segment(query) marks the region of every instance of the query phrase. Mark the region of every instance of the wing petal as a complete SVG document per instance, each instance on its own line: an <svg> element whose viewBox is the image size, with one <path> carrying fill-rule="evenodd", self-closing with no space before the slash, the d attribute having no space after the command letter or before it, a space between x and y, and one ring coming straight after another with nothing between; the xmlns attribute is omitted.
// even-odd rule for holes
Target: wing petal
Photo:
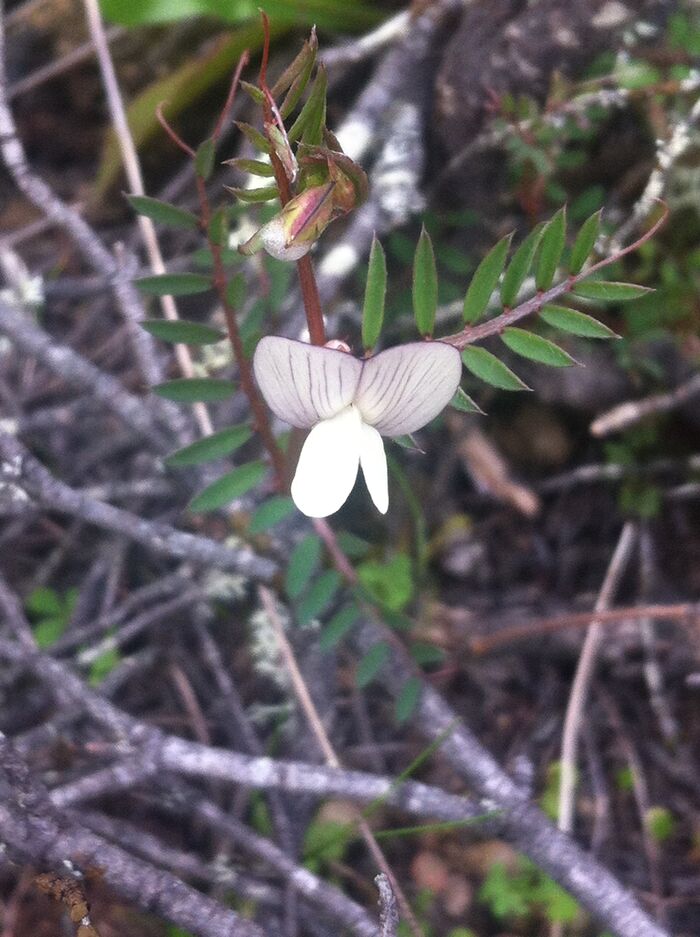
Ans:
<svg viewBox="0 0 700 937"><path fill-rule="evenodd" d="M359 464L362 426L359 413L355 407L349 406L340 413L317 424L310 432L303 446L291 488L292 498L301 512L310 517L325 517L336 512L343 504L353 488L357 475Z"/></svg>
<svg viewBox="0 0 700 937"><path fill-rule="evenodd" d="M395 436L414 432L438 415L454 396L461 378L461 358L457 348L438 341L406 344L387 350L365 361L355 401L364 422L373 426L384 436Z"/></svg>
<svg viewBox="0 0 700 937"><path fill-rule="evenodd" d="M278 417L294 426L305 428L336 415L351 404L355 396L362 371L362 363L348 353L312 345L276 336L266 336L258 343L253 360L254 373L263 396L272 410Z"/></svg>
<svg viewBox="0 0 700 937"><path fill-rule="evenodd" d="M361 429L360 463L369 493L377 509L383 514L387 513L389 500L388 489L388 476L387 463L383 440L377 430L373 427L363 423Z"/></svg>

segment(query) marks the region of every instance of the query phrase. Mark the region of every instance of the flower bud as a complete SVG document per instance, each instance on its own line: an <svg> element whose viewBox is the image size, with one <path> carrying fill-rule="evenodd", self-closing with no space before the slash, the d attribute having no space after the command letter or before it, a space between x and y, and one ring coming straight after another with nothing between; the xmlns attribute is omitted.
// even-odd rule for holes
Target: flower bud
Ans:
<svg viewBox="0 0 700 937"><path fill-rule="evenodd" d="M334 204L332 196L335 185L332 181L323 185L308 188L286 204L280 213L260 228L251 239L239 247L240 252L247 255L252 254L263 248L272 256L282 261L296 261L307 253L334 216Z"/></svg>

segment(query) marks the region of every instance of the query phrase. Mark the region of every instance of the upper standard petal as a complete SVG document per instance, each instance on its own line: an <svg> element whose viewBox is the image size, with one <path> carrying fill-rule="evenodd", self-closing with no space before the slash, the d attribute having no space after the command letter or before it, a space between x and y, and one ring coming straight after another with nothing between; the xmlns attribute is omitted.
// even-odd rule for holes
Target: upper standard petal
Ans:
<svg viewBox="0 0 700 937"><path fill-rule="evenodd" d="M253 360L254 373L263 396L274 413L281 419L296 427L306 428L334 416L352 403L355 397L363 367L362 362L344 352L312 345L276 336L266 336L258 343Z"/></svg>
<svg viewBox="0 0 700 937"><path fill-rule="evenodd" d="M405 344L382 352L364 362L355 401L364 422L373 426L384 436L395 436L413 432L430 422L450 401L458 388L461 376L461 356L455 347L438 341Z"/></svg>

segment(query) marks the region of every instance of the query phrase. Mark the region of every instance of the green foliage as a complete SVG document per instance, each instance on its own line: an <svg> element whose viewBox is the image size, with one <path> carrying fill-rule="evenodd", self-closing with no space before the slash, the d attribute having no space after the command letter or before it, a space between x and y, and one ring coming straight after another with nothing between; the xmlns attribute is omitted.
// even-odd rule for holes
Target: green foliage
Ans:
<svg viewBox="0 0 700 937"><path fill-rule="evenodd" d="M433 331L438 299L438 286L436 262L431 239L423 226L414 255L412 291L414 315L419 333L424 336L431 336Z"/></svg>
<svg viewBox="0 0 700 937"><path fill-rule="evenodd" d="M356 673L356 683L359 688L363 688L369 685L377 677L390 655L390 648L388 644L384 642L379 642L371 647L364 655L359 662Z"/></svg>
<svg viewBox="0 0 700 937"><path fill-rule="evenodd" d="M254 159L244 158L235 158L225 162L241 172L252 175L268 178L274 177L274 167L269 163ZM260 139L266 144L265 138L261 135Z"/></svg>
<svg viewBox="0 0 700 937"><path fill-rule="evenodd" d="M652 806L646 812L644 818L645 825L650 836L657 842L662 843L672 837L676 830L677 826L677 820L668 808L661 806Z"/></svg>
<svg viewBox="0 0 700 937"><path fill-rule="evenodd" d="M540 317L549 325L562 331L581 337L599 339L619 338L615 332L594 318L581 312L556 305L545 305L540 313Z"/></svg>
<svg viewBox="0 0 700 937"><path fill-rule="evenodd" d="M362 538L352 533L345 531L341 531L337 537L339 545L348 558L353 559L360 559L367 555L370 549L370 544Z"/></svg>
<svg viewBox="0 0 700 937"><path fill-rule="evenodd" d="M570 355L552 342L531 332L515 327L507 327L501 335L501 339L510 350L521 356L539 363L556 367L567 367L576 363Z"/></svg>
<svg viewBox="0 0 700 937"><path fill-rule="evenodd" d="M118 648L113 647L106 650L92 661L90 668L88 680L91 686L95 687L99 686L114 669L121 663L122 657Z"/></svg>
<svg viewBox="0 0 700 937"><path fill-rule="evenodd" d="M197 148L195 156L194 166L197 176L205 181L209 179L213 171L215 161L216 149L216 143L211 137L203 141Z"/></svg>
<svg viewBox="0 0 700 937"><path fill-rule="evenodd" d="M144 320L140 324L145 330L155 337L168 342L195 345L215 344L225 337L220 331L204 324L181 319L176 320L154 319L152 320Z"/></svg>
<svg viewBox="0 0 700 937"><path fill-rule="evenodd" d="M579 274L594 248L600 229L602 210L593 213L582 225L577 235L570 254L568 266L569 272L573 275Z"/></svg>
<svg viewBox="0 0 700 937"><path fill-rule="evenodd" d="M212 434L201 439L168 455L164 460L165 464L170 467L184 467L202 464L229 455L249 440L252 434L252 429L244 425L230 427Z"/></svg>
<svg viewBox="0 0 700 937"><path fill-rule="evenodd" d="M490 299L495 290L504 268L512 237L511 233L498 242L487 254L480 263L473 276L464 299L463 308L463 319L465 323L472 324L476 323L486 310Z"/></svg>
<svg viewBox="0 0 700 937"><path fill-rule="evenodd" d="M661 490L655 485L640 479L633 478L625 481L620 489L619 500L619 506L622 513L628 516L635 517L641 520L651 520L659 515L663 501Z"/></svg>
<svg viewBox="0 0 700 937"><path fill-rule="evenodd" d="M401 725L407 722L414 713L419 701L422 690L422 682L420 678L413 676L404 683L395 701L395 717L398 724Z"/></svg>
<svg viewBox="0 0 700 937"><path fill-rule="evenodd" d="M565 207L561 207L543 229L539 245L539 253L537 262L535 279L537 289L543 291L549 289L552 284L563 253L566 241L566 214Z"/></svg>
<svg viewBox="0 0 700 937"><path fill-rule="evenodd" d="M479 893L479 899L488 906L493 916L502 921L513 919L542 916L551 923L572 923L578 914L578 906L575 900L531 862L521 857L516 870L510 871L501 863L496 863L491 867Z"/></svg>
<svg viewBox="0 0 700 937"><path fill-rule="evenodd" d="M562 769L560 761L554 761L549 764L547 768L546 779L546 784L539 800L540 805L544 813L554 822L558 821L559 809L559 801Z"/></svg>
<svg viewBox="0 0 700 937"><path fill-rule="evenodd" d="M356 604L350 604L339 610L327 623L321 633L319 641L319 646L322 651L327 651L333 649L345 636L349 632L360 616L360 611Z"/></svg>
<svg viewBox="0 0 700 937"><path fill-rule="evenodd" d="M439 665L445 662L445 651L436 645L425 642L413 642L409 648L411 656L416 663L422 666Z"/></svg>
<svg viewBox="0 0 700 937"><path fill-rule="evenodd" d="M462 352L462 360L466 368L484 382L502 390L512 391L529 390L526 384L509 368L498 358L490 352L479 346L469 345Z"/></svg>
<svg viewBox="0 0 700 937"><path fill-rule="evenodd" d="M299 601L296 614L299 624L304 625L321 615L332 602L342 583L342 578L336 570L327 570L320 575L310 586L308 590Z"/></svg>
<svg viewBox="0 0 700 937"><path fill-rule="evenodd" d="M215 481L209 485L193 498L189 505L190 510L196 512L203 512L217 510L237 498L241 497L261 482L267 471L267 465L261 461L255 461L240 466Z"/></svg>
<svg viewBox="0 0 700 937"><path fill-rule="evenodd" d="M78 598L78 590L74 588L68 589L62 594L49 587L37 587L25 598L24 607L32 622L32 628L35 641L40 649L46 649L55 643L64 633L69 623Z"/></svg>
<svg viewBox="0 0 700 937"><path fill-rule="evenodd" d="M330 863L343 861L349 845L356 835L353 825L330 820L323 820L316 818L308 826L305 833L303 849L303 865L310 871L317 875L322 873Z"/></svg>
<svg viewBox="0 0 700 937"><path fill-rule="evenodd" d="M254 188L249 188L227 187L228 191L242 202L247 203L258 203L271 201L277 198L278 194L275 184L269 186Z"/></svg>
<svg viewBox="0 0 700 937"><path fill-rule="evenodd" d="M384 314L387 279L386 259L382 246L374 235L370 252L362 316L362 341L365 349L372 349L380 337Z"/></svg>
<svg viewBox="0 0 700 937"><path fill-rule="evenodd" d="M297 543L292 552L285 575L285 590L290 598L295 599L301 595L311 578L315 573L320 563L322 551L322 545L320 540L317 536L309 534Z"/></svg>
<svg viewBox="0 0 700 937"><path fill-rule="evenodd" d="M223 379L205 378L178 378L153 386L152 390L160 396L173 401L183 403L206 402L213 402L227 399L236 391L236 385L232 382Z"/></svg>
<svg viewBox="0 0 700 937"><path fill-rule="evenodd" d="M366 560L357 567L357 571L359 582L379 605L391 611L402 611L412 598L414 589L412 567L410 557L404 553L397 553L385 562Z"/></svg>
<svg viewBox="0 0 700 937"><path fill-rule="evenodd" d="M577 295L585 298L607 302L617 302L633 300L651 292L650 288L636 284L599 280L585 280L575 285L573 292Z"/></svg>
<svg viewBox="0 0 700 937"><path fill-rule="evenodd" d="M286 496L276 495L264 502L256 508L249 525L249 533L254 534L259 534L275 526L293 513L295 509L292 499Z"/></svg>
<svg viewBox="0 0 700 937"><path fill-rule="evenodd" d="M190 212L163 201L147 196L127 195L128 200L134 210L139 214L149 218L158 224L190 230L197 230L199 226L199 220L197 216Z"/></svg>
<svg viewBox="0 0 700 937"><path fill-rule="evenodd" d="M219 0L141 0L137 3L132 0L99 0L105 18L125 26L144 26L159 23L173 23L194 16L208 16L227 23L237 24L259 16L259 5L253 0L233 0L229 3L223 3ZM341 30L365 28L377 22L379 15L372 6L355 0L351 5L341 0L307 0L302 4L287 0L265 0L265 11L272 20L279 23L311 26L318 23L319 28Z"/></svg>
<svg viewBox="0 0 700 937"><path fill-rule="evenodd" d="M295 142L301 139L306 145L320 145L322 141L322 129L325 125L326 113L327 75L325 69L321 67L318 71L308 97L297 118L287 132L288 142Z"/></svg>
<svg viewBox="0 0 700 937"><path fill-rule="evenodd" d="M314 27L308 40L304 42L301 50L289 66L284 70L271 89L272 96L277 101L283 92L287 92L279 107L279 113L284 121L293 112L309 82L317 56L318 48L318 41Z"/></svg>
<svg viewBox="0 0 700 937"><path fill-rule="evenodd" d="M634 787L634 780L633 773L630 767L628 766L619 770L615 773L615 782L618 790L625 792L631 792Z"/></svg>
<svg viewBox="0 0 700 937"><path fill-rule="evenodd" d="M459 387L449 404L452 408L462 412L473 413L484 413L472 398L467 395L461 387Z"/></svg>
<svg viewBox="0 0 700 937"><path fill-rule="evenodd" d="M504 307L510 307L514 305L522 285L530 270L543 233L544 225L539 223L530 233L517 248L504 274L501 286L501 299Z"/></svg>
<svg viewBox="0 0 700 937"><path fill-rule="evenodd" d="M137 278L134 282L141 291L150 295L161 296L180 296L196 294L212 290L212 280L203 274L189 273L169 273Z"/></svg>

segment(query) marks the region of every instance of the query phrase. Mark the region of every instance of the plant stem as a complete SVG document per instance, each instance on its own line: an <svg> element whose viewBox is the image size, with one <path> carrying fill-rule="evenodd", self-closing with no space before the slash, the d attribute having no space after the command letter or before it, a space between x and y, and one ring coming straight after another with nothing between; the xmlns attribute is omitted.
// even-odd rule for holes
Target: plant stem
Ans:
<svg viewBox="0 0 700 937"><path fill-rule="evenodd" d="M211 209L204 179L197 175L197 187L201 216L201 225L206 234L208 244L213 260L213 282L224 312L229 340L239 369L241 387L249 401L253 415L255 427L272 461L279 489L284 491L286 484L286 466L284 456L276 441L269 421L268 412L255 384L250 363L245 354L236 317L236 313L228 298L227 291L227 279L222 257L221 246L215 242L210 233Z"/></svg>

